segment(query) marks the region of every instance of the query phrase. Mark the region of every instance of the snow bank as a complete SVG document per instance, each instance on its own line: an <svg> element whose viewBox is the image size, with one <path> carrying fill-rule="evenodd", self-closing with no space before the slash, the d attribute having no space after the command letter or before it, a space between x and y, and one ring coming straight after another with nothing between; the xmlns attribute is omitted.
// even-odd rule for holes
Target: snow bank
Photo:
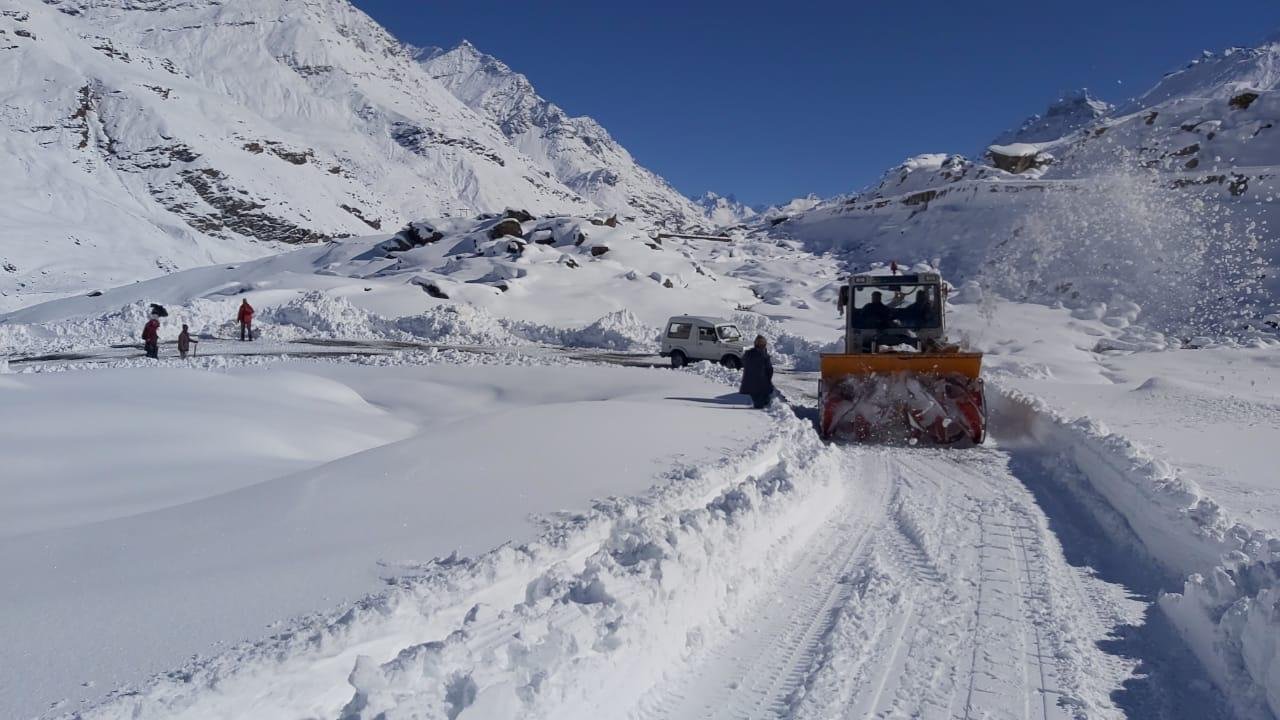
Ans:
<svg viewBox="0 0 1280 720"><path fill-rule="evenodd" d="M647 352L658 352L660 330L644 322L631 311L624 309L609 313L589 325L579 328L562 328L523 321L505 321L503 325L513 333L534 342L540 342L568 347L599 348L622 351Z"/></svg>
<svg viewBox="0 0 1280 720"><path fill-rule="evenodd" d="M658 331L627 310L614 311L583 327L568 329L496 317L484 309L463 303L434 305L419 313L390 319L352 304L345 298L318 291L306 291L274 306L259 307L254 329L261 339L276 341L311 339L381 340L438 344L507 347L539 342L572 347L590 347L639 352L656 352ZM135 344L148 317L149 302L138 301L92 318L79 318L43 323L0 323L0 344L14 354L64 352L116 345ZM234 319L239 298L223 300L197 299L183 305L169 307L170 315L162 327L162 340L185 322L195 336L206 338L233 338L239 333Z"/></svg>
<svg viewBox="0 0 1280 720"><path fill-rule="evenodd" d="M673 661L731 631L734 611L755 595L746 579L778 571L785 559L800 548L797 538L839 490L828 479L836 476L833 457L790 417L788 436L798 444L767 471L734 482L705 504L655 516L626 517L614 523L606 539L577 572L557 567L527 585L525 600L506 613L491 614L484 609L445 639L409 647L387 664L359 661L349 679L357 692L342 712L345 718L456 716L465 709L467 717L586 717L607 707L626 706L663 678ZM631 667L624 680L607 683L582 683L580 678L601 677L624 657Z"/></svg>
<svg viewBox="0 0 1280 720"><path fill-rule="evenodd" d="M486 717L597 717L608 708L637 699L679 660L734 630L734 621L768 584L760 581L786 569L842 491L837 455L818 440L810 427L781 406L770 412L771 432L746 452L717 462L674 468L657 487L642 496L598 501L588 512L555 515L538 541L519 546L506 545L473 559L448 558L396 568L391 589L323 616L303 619L267 639L157 677L144 688L123 691L97 707L75 713L76 718L133 718L308 716L356 718ZM621 662L629 664L627 673L591 671ZM610 684L581 681L593 677L621 678Z"/></svg>
<svg viewBox="0 0 1280 720"><path fill-rule="evenodd" d="M1180 476L1176 469L1097 421L1086 417L1072 421L1037 398L993 383L989 395L995 432L1012 443L1028 439L1080 471L1088 487L1082 488L1067 480L1068 489L1086 496L1099 495L1125 526L1140 545L1139 549L1172 578L1185 578L1182 594L1169 593L1161 597L1160 605L1242 716L1280 715L1280 540L1235 521L1194 483Z"/></svg>

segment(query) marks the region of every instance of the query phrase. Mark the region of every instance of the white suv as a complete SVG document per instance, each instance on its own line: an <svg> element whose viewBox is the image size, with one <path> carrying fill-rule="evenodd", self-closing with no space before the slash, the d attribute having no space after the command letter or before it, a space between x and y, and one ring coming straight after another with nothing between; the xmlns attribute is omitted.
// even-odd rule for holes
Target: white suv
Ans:
<svg viewBox="0 0 1280 720"><path fill-rule="evenodd" d="M707 360L720 363L727 367L736 369L742 367L742 356L745 349L741 332L735 325L721 318L696 316L677 316L670 319L663 335L660 355L670 358L672 367L679 368L691 361Z"/></svg>

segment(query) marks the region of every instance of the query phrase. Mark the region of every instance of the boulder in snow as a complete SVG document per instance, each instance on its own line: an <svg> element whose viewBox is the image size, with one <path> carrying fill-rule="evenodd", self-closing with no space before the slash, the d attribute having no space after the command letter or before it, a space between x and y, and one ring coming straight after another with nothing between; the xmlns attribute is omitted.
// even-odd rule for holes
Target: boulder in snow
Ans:
<svg viewBox="0 0 1280 720"><path fill-rule="evenodd" d="M523 229L519 220L512 218L505 218L500 220L491 227L488 232L489 239L497 239L505 236L509 236L523 239Z"/></svg>
<svg viewBox="0 0 1280 720"><path fill-rule="evenodd" d="M1018 174L1047 165L1051 162L1052 156L1042 152L1037 145L1026 143L1016 143L1008 145L993 145L988 148L987 156L993 166L997 168L1013 174Z"/></svg>

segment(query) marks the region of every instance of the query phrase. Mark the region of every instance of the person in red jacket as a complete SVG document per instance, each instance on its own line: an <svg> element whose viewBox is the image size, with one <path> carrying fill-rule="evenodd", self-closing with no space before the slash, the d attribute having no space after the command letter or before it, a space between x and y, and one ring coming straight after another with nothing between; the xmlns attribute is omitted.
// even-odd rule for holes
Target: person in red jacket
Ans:
<svg viewBox="0 0 1280 720"><path fill-rule="evenodd" d="M146 356L153 359L158 359L159 342L158 333L160 323L159 318L156 314L152 314L149 320L144 327L142 334Z"/></svg>
<svg viewBox="0 0 1280 720"><path fill-rule="evenodd" d="M248 303L247 299L243 299L239 309L237 318L240 325L240 341L253 340L252 322L255 312L254 308Z"/></svg>

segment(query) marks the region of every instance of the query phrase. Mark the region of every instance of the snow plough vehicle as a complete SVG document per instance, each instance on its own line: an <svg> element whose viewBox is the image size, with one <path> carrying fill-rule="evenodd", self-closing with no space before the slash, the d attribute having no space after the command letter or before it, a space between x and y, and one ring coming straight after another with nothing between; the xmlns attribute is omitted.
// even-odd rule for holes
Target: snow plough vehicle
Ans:
<svg viewBox="0 0 1280 720"><path fill-rule="evenodd" d="M819 392L822 436L833 441L922 442L947 445L984 443L986 435L986 405L981 371L982 353L965 351L947 341L945 312L948 287L938 272L899 273L894 269L854 275L839 290L839 309L845 325L845 352L822 355Z"/></svg>

